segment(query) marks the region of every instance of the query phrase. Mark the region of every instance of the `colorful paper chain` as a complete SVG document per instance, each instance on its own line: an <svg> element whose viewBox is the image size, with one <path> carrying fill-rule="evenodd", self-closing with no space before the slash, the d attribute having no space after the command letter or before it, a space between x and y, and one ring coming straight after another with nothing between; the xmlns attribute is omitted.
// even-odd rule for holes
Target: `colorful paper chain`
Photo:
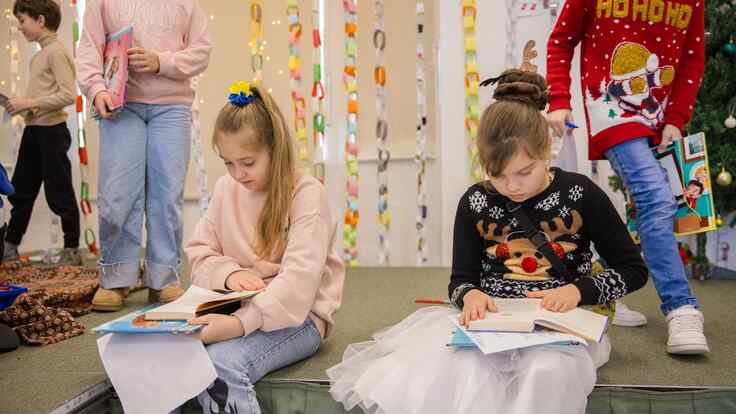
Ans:
<svg viewBox="0 0 736 414"><path fill-rule="evenodd" d="M426 264L428 257L428 246L426 234L426 223L428 212L425 176L427 155L426 148L427 138L426 134L427 128L427 106L424 47L424 27L425 15L424 2L419 0L416 5L417 37L416 54L417 60L416 81L417 103L416 150L415 160L417 171L417 202L416 233L417 247L416 261L417 267Z"/></svg>
<svg viewBox="0 0 736 414"><path fill-rule="evenodd" d="M312 43L313 83L311 92L312 100L313 122L313 142L314 148L313 175L323 183L325 179L325 156L326 144L325 127L326 121L324 108L326 96L324 86L322 82L322 67L321 63L322 57L322 45L320 33L320 0L313 0L312 11Z"/></svg>
<svg viewBox="0 0 736 414"><path fill-rule="evenodd" d="M251 67L254 75L253 84L260 85L262 80L263 60L263 51L265 47L265 42L263 38L263 10L260 0L251 0L250 5L250 17L251 21L250 28L250 40L249 44L251 51Z"/></svg>
<svg viewBox="0 0 736 414"><path fill-rule="evenodd" d="M462 11L464 35L465 67L465 110L466 114L465 121L465 125L468 139L470 166L470 174L474 183L482 180L484 176L479 160L479 155L476 143L478 128L480 107L478 91L479 85L479 78L476 39L476 23L477 9L475 0L462 0Z"/></svg>
<svg viewBox="0 0 736 414"><path fill-rule="evenodd" d="M344 240L344 259L347 265L353 267L358 265L357 232L359 218L358 198L359 190L358 155L358 105L357 58L358 51L357 40L358 22L357 17L358 7L357 0L343 0L345 23L345 62L343 78L347 96L347 127L346 150L347 184L347 195L343 234Z"/></svg>
<svg viewBox="0 0 736 414"><path fill-rule="evenodd" d="M89 199L89 185L87 180L89 163L85 129L86 119L86 99L82 94L78 87L77 90L76 105L78 148L80 174L81 178L80 193L80 208L83 219L85 244L86 244L90 254L97 255L98 251L95 234L91 228L89 223L92 212L92 206ZM76 12L72 25L73 35L74 53L76 58L77 49L81 31L78 23L83 20L84 12L83 8L76 0L72 0L72 5L76 7Z"/></svg>
<svg viewBox="0 0 736 414"><path fill-rule="evenodd" d="M297 156L304 172L311 172L306 127L306 102L302 90L301 60L299 47L299 43L302 33L302 25L300 21L300 12L298 0L287 0L287 8L286 12L287 16L289 36L288 43L288 67L290 79L291 92L294 114L294 127L296 142Z"/></svg>
<svg viewBox="0 0 736 414"><path fill-rule="evenodd" d="M373 43L376 54L376 65L374 69L374 81L376 85L376 141L378 158L377 167L378 197L378 234L379 240L378 261L380 265L386 265L390 263L390 244L388 238L391 222L391 215L388 209L388 166L390 158L390 151L387 144L388 132L388 123L386 117L386 69L384 65L384 51L386 44L386 35L384 29L384 0L374 0L374 13L375 17L373 39Z"/></svg>

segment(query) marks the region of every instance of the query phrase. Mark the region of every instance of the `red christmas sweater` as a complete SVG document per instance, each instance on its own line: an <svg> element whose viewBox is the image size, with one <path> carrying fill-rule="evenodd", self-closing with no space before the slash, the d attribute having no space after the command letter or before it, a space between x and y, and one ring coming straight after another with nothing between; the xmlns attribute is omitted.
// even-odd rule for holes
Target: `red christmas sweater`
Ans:
<svg viewBox="0 0 736 414"><path fill-rule="evenodd" d="M564 5L548 42L547 78L551 94L549 112L559 109L570 109L570 69L575 47L581 43L580 69L585 110L589 134L589 159L603 159L608 148L633 138L648 137L654 145L661 140L660 132L664 125L671 124L681 129L690 119L700 84L704 65L704 25L703 0L567 0Z"/></svg>

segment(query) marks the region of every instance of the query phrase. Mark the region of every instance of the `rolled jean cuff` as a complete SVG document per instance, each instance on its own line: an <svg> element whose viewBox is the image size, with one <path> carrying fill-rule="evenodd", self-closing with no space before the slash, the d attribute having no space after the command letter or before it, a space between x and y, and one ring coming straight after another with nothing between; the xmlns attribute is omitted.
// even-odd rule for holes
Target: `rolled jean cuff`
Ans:
<svg viewBox="0 0 736 414"><path fill-rule="evenodd" d="M131 287L135 286L138 282L140 271L140 265L139 261L106 263L100 260L98 264L100 273L100 283L102 288L107 289Z"/></svg>
<svg viewBox="0 0 736 414"><path fill-rule="evenodd" d="M171 284L179 282L179 263L176 265L165 265L144 260L145 268L143 279L145 286L156 290L160 290Z"/></svg>
<svg viewBox="0 0 736 414"><path fill-rule="evenodd" d="M661 304L661 310L666 317L670 312L679 308L686 305L690 305L695 308L699 308L700 306L696 298L687 298L676 301Z"/></svg>

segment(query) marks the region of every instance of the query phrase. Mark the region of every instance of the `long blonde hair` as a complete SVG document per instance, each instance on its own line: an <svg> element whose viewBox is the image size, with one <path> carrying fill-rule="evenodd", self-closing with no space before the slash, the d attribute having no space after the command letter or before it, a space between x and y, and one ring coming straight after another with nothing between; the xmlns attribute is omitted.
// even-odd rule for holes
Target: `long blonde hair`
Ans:
<svg viewBox="0 0 736 414"><path fill-rule="evenodd" d="M215 123L212 143L215 148L225 135L233 136L245 128L250 128L253 134L238 134L242 139L241 146L254 146L268 151L270 158L269 180L266 201L258 219L257 230L258 239L255 251L261 258L281 254L286 246L288 215L295 186L295 159L291 136L284 118L274 99L261 87L251 85L250 89L254 96L253 102L243 106L226 103L220 111Z"/></svg>
<svg viewBox="0 0 736 414"><path fill-rule="evenodd" d="M524 150L531 159L548 160L551 154L551 142L548 123L540 111L544 109L548 101L548 93L545 79L539 74L518 69L511 69L502 73L497 80L494 96L495 101L485 109L481 117L478 133L477 144L481 162L488 174L494 177L500 175L519 149Z"/></svg>

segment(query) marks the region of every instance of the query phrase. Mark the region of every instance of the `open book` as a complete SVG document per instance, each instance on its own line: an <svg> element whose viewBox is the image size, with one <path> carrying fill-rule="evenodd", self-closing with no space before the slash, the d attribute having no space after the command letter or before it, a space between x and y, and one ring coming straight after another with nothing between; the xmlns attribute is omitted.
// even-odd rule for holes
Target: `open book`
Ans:
<svg viewBox="0 0 736 414"><path fill-rule="evenodd" d="M186 334L192 334L198 332L204 325L190 325L184 320L162 320L152 321L146 320L144 316L146 312L154 309L158 305L149 305L149 306L139 309L128 314L93 328L93 332L100 333L150 334L157 333Z"/></svg>
<svg viewBox="0 0 736 414"><path fill-rule="evenodd" d="M214 291L202 288L193 285L179 298L171 302L150 310L145 313L145 320L187 320L208 313L213 312L232 304L239 305L240 301L258 294L261 291Z"/></svg>
<svg viewBox="0 0 736 414"><path fill-rule="evenodd" d="M576 308L564 313L547 311L541 308L541 299L505 299L493 298L499 312L486 313L486 318L469 322L468 332L478 331L513 332L532 332L538 326L565 333L574 335L590 341L599 342L606 331L608 324L608 317L580 308Z"/></svg>
<svg viewBox="0 0 736 414"><path fill-rule="evenodd" d="M133 26L127 26L122 29L114 33L107 36L105 47L103 53L103 77L107 91L111 94L112 100L112 111L116 111L120 109L124 106L127 92L128 70L128 49L132 48L133 36Z"/></svg>

